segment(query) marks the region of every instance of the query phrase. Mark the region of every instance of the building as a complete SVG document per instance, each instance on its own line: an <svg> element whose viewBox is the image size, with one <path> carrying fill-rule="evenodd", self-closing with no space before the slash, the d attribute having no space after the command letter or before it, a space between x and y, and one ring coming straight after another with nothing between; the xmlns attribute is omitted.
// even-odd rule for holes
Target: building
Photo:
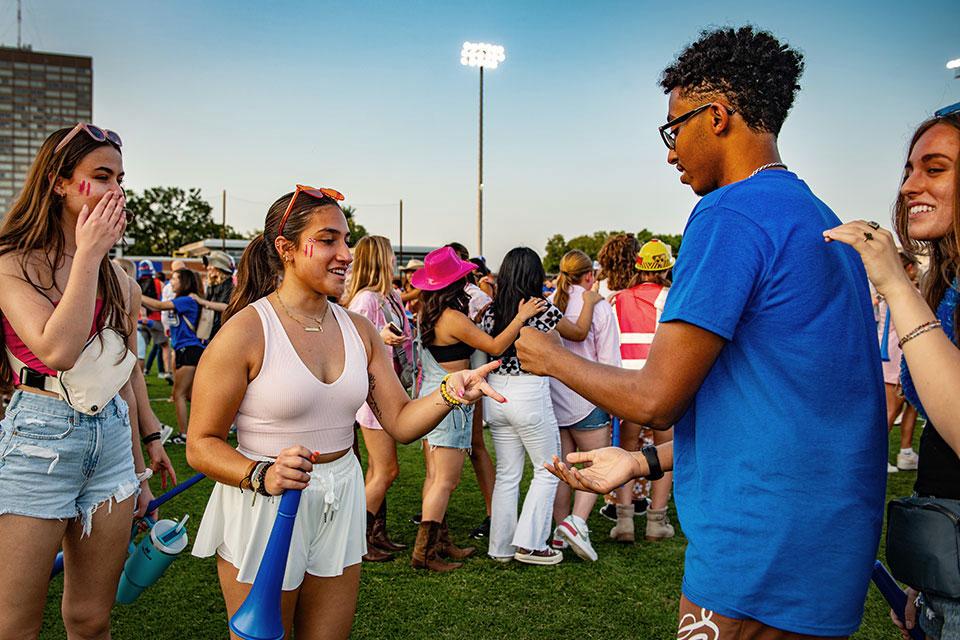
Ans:
<svg viewBox="0 0 960 640"><path fill-rule="evenodd" d="M6 211L21 188L30 165L43 140L56 129L75 125L79 121L90 122L92 118L92 58L86 57L33 51L28 48L0 47L0 217Z"/></svg>

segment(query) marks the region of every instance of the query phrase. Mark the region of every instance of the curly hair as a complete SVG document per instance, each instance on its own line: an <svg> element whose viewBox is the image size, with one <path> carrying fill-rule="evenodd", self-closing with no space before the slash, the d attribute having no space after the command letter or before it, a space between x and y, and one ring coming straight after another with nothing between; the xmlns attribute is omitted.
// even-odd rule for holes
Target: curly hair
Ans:
<svg viewBox="0 0 960 640"><path fill-rule="evenodd" d="M731 108L741 115L751 130L778 134L800 88L799 79L804 69L803 54L776 39L770 32L757 30L748 25L737 29L727 28L701 32L699 40L691 44L679 54L675 62L664 70L659 83L666 94L678 87L683 93L703 97L722 96L728 100Z"/></svg>
<svg viewBox="0 0 960 640"><path fill-rule="evenodd" d="M608 238L598 253L597 258L601 268L598 279L607 281L608 288L612 291L617 291L629 288L634 277L636 257L640 249L640 243L633 234L618 234Z"/></svg>

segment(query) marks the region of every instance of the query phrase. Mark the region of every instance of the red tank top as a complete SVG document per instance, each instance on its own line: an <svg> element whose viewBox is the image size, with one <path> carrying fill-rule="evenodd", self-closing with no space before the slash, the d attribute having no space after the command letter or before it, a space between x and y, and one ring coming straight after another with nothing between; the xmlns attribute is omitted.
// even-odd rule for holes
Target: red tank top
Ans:
<svg viewBox="0 0 960 640"><path fill-rule="evenodd" d="M7 319L4 315L0 320L2 322L5 344L15 356L30 368L42 374L55 376L58 372L48 367L36 356L29 349L15 332ZM102 325L101 313L103 309L103 300L98 298L96 302L94 319L89 336L93 337ZM59 301L52 303L55 308Z"/></svg>

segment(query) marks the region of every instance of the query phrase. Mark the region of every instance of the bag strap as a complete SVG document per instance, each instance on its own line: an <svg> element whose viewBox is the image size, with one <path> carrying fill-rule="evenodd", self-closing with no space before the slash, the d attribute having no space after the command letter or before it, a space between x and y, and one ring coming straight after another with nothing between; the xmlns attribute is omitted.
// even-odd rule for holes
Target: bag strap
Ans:
<svg viewBox="0 0 960 640"><path fill-rule="evenodd" d="M63 394L59 380L57 377L37 372L31 368L14 355L7 345L5 349L9 361L14 372L17 384L26 384L24 381L24 373L28 371L32 371L43 377L43 385L39 388L49 392L54 393L63 398Z"/></svg>

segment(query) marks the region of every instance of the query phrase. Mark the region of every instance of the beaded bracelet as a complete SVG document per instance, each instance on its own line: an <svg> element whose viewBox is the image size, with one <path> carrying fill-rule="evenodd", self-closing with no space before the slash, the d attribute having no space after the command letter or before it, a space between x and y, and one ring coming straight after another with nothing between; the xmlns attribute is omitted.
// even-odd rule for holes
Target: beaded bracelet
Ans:
<svg viewBox="0 0 960 640"><path fill-rule="evenodd" d="M922 334L941 327L942 323L938 320L927 322L920 325L901 338L898 343L898 347L902 349L903 345Z"/></svg>
<svg viewBox="0 0 960 640"><path fill-rule="evenodd" d="M451 395L448 388L448 379L451 374L447 374L442 380L439 389L442 398L447 405L452 408L455 408L463 405L464 403L458 400Z"/></svg>

